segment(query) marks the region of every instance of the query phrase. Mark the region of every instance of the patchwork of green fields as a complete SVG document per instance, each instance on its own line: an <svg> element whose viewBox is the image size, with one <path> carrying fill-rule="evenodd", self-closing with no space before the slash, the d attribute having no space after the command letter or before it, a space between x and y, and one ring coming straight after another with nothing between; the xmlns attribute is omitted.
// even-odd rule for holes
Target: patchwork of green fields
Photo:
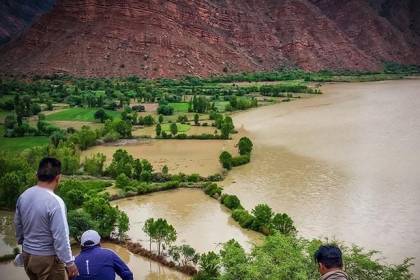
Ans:
<svg viewBox="0 0 420 280"><path fill-rule="evenodd" d="M178 134L179 133L184 133L188 131L191 127L190 125L177 123ZM168 133L170 133L170 125L172 124L167 123L166 124L162 124L161 129L162 127L162 131L164 131Z"/></svg>
<svg viewBox="0 0 420 280"><path fill-rule="evenodd" d="M186 102L181 102L179 103L171 103L167 104L174 108L174 111L177 112L188 112L188 110L189 104Z"/></svg>
<svg viewBox="0 0 420 280"><path fill-rule="evenodd" d="M91 121L91 122L95 121L94 115L98 108L69 108L46 116L47 121ZM107 114L115 118L120 116L120 113L115 111L105 110Z"/></svg>

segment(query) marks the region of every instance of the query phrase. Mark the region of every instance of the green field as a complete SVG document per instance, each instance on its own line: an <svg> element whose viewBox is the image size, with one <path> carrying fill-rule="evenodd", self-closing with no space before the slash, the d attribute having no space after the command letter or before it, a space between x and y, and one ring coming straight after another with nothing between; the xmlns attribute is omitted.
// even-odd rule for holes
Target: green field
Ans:
<svg viewBox="0 0 420 280"><path fill-rule="evenodd" d="M190 125L177 123L178 134L179 133L184 133L188 131L189 130L191 126ZM172 124L167 123L166 124L162 124L161 129L162 127L162 132L164 131L168 133L170 133L170 125Z"/></svg>
<svg viewBox="0 0 420 280"><path fill-rule="evenodd" d="M98 108L69 108L71 109L66 109L46 116L47 121L91 121L91 122L95 121L94 115ZM115 111L105 110L107 114L115 118L120 116L120 113Z"/></svg>
<svg viewBox="0 0 420 280"><path fill-rule="evenodd" d="M174 111L177 112L188 112L188 110L189 104L186 102L182 102L180 103L171 103L167 104L174 108Z"/></svg>
<svg viewBox="0 0 420 280"><path fill-rule="evenodd" d="M44 136L33 136L23 137L9 138L3 137L3 132L0 138L0 150L2 151L13 152L19 152L25 149L30 148L36 146L40 146L48 144L49 140L49 138Z"/></svg>

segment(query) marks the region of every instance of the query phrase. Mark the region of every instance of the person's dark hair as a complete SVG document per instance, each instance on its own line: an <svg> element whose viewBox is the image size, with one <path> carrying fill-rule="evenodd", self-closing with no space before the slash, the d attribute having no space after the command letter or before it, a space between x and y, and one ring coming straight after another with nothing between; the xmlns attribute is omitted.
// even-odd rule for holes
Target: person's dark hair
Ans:
<svg viewBox="0 0 420 280"><path fill-rule="evenodd" d="M314 257L316 262L318 263L322 263L325 267L329 269L332 268L341 268L343 267L342 254L341 250L336 246L334 245L322 245L315 253Z"/></svg>
<svg viewBox="0 0 420 280"><path fill-rule="evenodd" d="M50 157L45 157L40 161L37 173L37 177L39 181L48 182L49 182L53 181L55 177L61 174L61 163L58 159Z"/></svg>

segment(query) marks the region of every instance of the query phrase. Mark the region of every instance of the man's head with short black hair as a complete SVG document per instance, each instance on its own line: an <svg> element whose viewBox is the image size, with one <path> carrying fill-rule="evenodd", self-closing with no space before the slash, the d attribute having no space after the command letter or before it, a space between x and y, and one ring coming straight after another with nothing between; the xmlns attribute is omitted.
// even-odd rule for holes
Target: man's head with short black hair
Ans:
<svg viewBox="0 0 420 280"><path fill-rule="evenodd" d="M321 274L324 274L325 271L328 271L334 269L342 269L343 267L342 254L341 250L336 246L334 245L322 245L315 253L314 257L319 266Z"/></svg>
<svg viewBox="0 0 420 280"><path fill-rule="evenodd" d="M37 173L37 177L39 181L43 182L47 182L49 183L53 181L57 178L57 176L61 174L61 163L58 159L50 157L45 157L40 161Z"/></svg>

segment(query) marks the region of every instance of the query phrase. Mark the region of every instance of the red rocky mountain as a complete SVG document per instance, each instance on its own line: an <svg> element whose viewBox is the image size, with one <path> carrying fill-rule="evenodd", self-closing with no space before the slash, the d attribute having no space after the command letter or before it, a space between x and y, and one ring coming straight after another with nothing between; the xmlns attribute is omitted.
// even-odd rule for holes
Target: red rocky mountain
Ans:
<svg viewBox="0 0 420 280"><path fill-rule="evenodd" d="M183 75L207 75L215 73L274 69L285 66L298 66L307 70L334 69L379 70L385 61L393 61L404 64L420 64L420 0L348 0L344 1L332 0L136 0L58 0L53 7L38 5L44 1L21 0L19 6L1 11L0 30L0 74L42 74L64 73L80 76L118 76L137 75L145 77L173 77ZM30 13L16 12L24 9Z"/></svg>

